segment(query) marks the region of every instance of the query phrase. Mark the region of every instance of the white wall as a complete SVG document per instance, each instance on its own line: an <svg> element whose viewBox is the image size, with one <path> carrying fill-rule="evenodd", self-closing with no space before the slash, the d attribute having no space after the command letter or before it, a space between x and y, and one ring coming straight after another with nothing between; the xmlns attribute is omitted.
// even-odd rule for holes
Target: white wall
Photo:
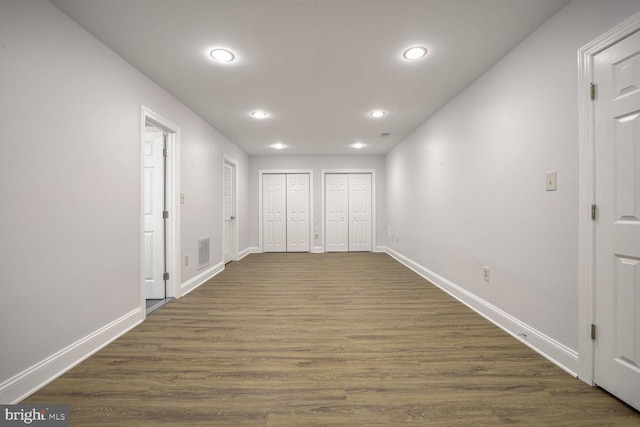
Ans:
<svg viewBox="0 0 640 427"><path fill-rule="evenodd" d="M216 130L194 115L192 119L201 125L201 129L192 135L185 130L182 131L183 147L181 153L181 188L185 202L181 207L181 262L185 254L189 254L190 261L187 267L182 262L181 281L185 285L191 281L201 282L203 276L208 276L222 268L223 259L222 246L222 167L225 155L238 163L238 191L239 195L237 216L238 229L238 251L246 250L249 244L248 209L247 197L248 189L248 156ZM197 238L211 237L210 266L204 270L198 271Z"/></svg>
<svg viewBox="0 0 640 427"><path fill-rule="evenodd" d="M0 195L3 200L0 221L0 403L13 402L144 318L141 306L141 148L141 110L142 104L181 127L181 190L187 198L181 210L181 252L196 255L195 238L206 236L212 237L212 265L222 262L222 170L223 154L239 161L240 193L246 195L239 201L240 249L249 247L247 223L248 156L173 97L83 30L51 4L43 0L0 1L0 117L3 133L0 145ZM188 281L196 275L195 263L181 269L181 281Z"/></svg>
<svg viewBox="0 0 640 427"><path fill-rule="evenodd" d="M387 219L394 237L389 250L408 264L499 321L516 334L523 332L538 339L534 345L551 357L560 359L569 371L577 370L578 323L578 215L587 213L578 211L578 90L577 50L640 9L638 0L575 0L553 17L444 108L430 118L387 156ZM545 174L557 170L558 191L545 192ZM483 282L482 266L491 267L491 283Z"/></svg>
<svg viewBox="0 0 640 427"><path fill-rule="evenodd" d="M384 246L385 242L384 230L386 221L386 204L385 200L386 188L385 162L383 156L354 155L350 156L251 156L250 161L250 190L249 195L250 215L249 224L251 240L250 244L256 251L259 247L259 196L261 190L259 186L259 170L279 170L302 169L313 171L313 198L312 207L314 218L322 228L324 217L322 213L322 170L337 170L366 169L375 171L376 201L376 246ZM323 236L321 231L318 239L314 239L311 246L317 250L323 246Z"/></svg>

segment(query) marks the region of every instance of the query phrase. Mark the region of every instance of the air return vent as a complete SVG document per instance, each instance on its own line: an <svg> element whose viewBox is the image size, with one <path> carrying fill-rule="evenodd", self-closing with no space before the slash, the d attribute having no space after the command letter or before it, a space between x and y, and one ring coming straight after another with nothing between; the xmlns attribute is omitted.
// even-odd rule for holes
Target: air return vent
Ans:
<svg viewBox="0 0 640 427"><path fill-rule="evenodd" d="M207 236L207 238L202 238L197 240L198 248L198 271L208 266L210 261L210 240Z"/></svg>

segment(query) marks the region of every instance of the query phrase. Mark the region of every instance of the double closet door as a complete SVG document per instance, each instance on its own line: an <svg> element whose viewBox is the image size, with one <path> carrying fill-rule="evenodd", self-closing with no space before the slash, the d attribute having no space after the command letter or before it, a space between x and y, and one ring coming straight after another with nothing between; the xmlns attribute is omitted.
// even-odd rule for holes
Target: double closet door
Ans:
<svg viewBox="0 0 640 427"><path fill-rule="evenodd" d="M372 175L368 173L354 173L350 174L325 174L325 211L326 252L339 252L372 251L372 202Z"/></svg>
<svg viewBox="0 0 640 427"><path fill-rule="evenodd" d="M310 233L309 194L310 178L309 174L263 174L263 181L263 252L310 252Z"/></svg>

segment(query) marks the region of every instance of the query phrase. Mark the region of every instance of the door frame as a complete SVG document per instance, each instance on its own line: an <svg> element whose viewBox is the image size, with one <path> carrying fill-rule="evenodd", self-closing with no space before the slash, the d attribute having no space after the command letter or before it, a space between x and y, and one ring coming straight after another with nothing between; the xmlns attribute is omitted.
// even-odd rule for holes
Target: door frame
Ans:
<svg viewBox="0 0 640 427"><path fill-rule="evenodd" d="M232 204L231 209L234 220L230 223L232 224L231 249L231 257L229 262L237 261L238 257L238 201L237 203L238 197L238 162L234 159L225 155L223 157L222 179L223 193L223 205L224 203L224 166L227 165L231 166L232 170ZM224 259L224 216L223 214L222 228L223 244L222 251Z"/></svg>
<svg viewBox="0 0 640 427"><path fill-rule="evenodd" d="M594 386L595 342L591 338L591 324L595 324L595 268L596 254L595 229L596 223L591 218L591 207L595 200L596 179L595 172L595 107L590 98L590 83L594 81L594 58L598 53L640 30L640 12L631 17L578 50L579 114L579 278L578 361L578 378L590 385Z"/></svg>
<svg viewBox="0 0 640 427"><path fill-rule="evenodd" d="M165 205L169 213L165 235L165 254L166 260L165 271L169 273L169 279L165 282L166 298L180 298L180 264L179 260L180 224L179 194L180 160L180 129L177 125L143 105L141 109L140 135L140 170L139 174L140 188L139 223L140 278L141 294L140 303L143 313L145 312L144 265L145 260L144 249L144 167L145 132L146 123L150 122L160 129L167 133L166 145L169 155L166 162L165 179Z"/></svg>
<svg viewBox="0 0 640 427"><path fill-rule="evenodd" d="M264 253L263 242L263 176L266 174L309 174L309 236L310 246L310 252L313 252L314 232L313 233L314 218L313 211L314 213L313 176L313 169L259 169L259 183L258 187L259 189L258 193L259 197L259 251Z"/></svg>
<svg viewBox="0 0 640 427"><path fill-rule="evenodd" d="M321 252L326 252L325 219L325 199L326 197L325 190L326 174L371 174L371 212L372 216L371 221L371 252L377 252L376 239L376 180L375 169L321 169L321 199L322 219L320 226L320 233L322 237L321 242Z"/></svg>

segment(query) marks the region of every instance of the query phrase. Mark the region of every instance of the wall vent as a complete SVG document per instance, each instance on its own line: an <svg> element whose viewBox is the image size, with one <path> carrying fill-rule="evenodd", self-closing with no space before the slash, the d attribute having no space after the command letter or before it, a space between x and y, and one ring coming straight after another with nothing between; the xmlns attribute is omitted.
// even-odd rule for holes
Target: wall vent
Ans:
<svg viewBox="0 0 640 427"><path fill-rule="evenodd" d="M210 261L210 238L202 238L197 240L198 250L198 271L208 266Z"/></svg>

